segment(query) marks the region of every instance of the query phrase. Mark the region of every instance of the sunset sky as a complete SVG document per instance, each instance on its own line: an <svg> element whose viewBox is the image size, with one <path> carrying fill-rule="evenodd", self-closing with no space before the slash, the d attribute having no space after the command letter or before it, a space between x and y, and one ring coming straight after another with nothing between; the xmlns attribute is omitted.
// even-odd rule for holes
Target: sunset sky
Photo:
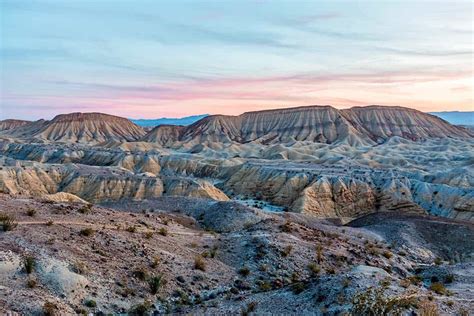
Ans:
<svg viewBox="0 0 474 316"><path fill-rule="evenodd" d="M38 1L0 0L1 37L0 42L0 118L48 119L59 113L98 111L133 118L177 117L195 114L239 114L246 111L314 104L328 104L343 108L359 105L376 104L409 106L423 111L474 110L473 95L473 5L471 1L236 1L111 1L104 0Z"/></svg>

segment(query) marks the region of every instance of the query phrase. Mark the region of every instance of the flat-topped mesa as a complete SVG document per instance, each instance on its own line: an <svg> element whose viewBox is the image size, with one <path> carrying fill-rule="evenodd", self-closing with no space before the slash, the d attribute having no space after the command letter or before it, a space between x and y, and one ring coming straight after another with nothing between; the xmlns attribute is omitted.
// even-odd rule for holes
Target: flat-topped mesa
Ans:
<svg viewBox="0 0 474 316"><path fill-rule="evenodd" d="M394 136L398 136L404 138L412 140L417 140L429 138L464 137L473 137L472 133L468 129L453 125L436 116L413 109L395 106L384 106L372 105L374 106L356 107L340 111L355 128L372 139L379 142Z"/></svg>
<svg viewBox="0 0 474 316"><path fill-rule="evenodd" d="M34 137L52 141L72 142L85 143L99 143L109 141L135 141L142 137L145 133L143 129L125 118L115 116L101 113L70 113L56 116L53 120L49 121L43 128L33 135Z"/></svg>
<svg viewBox="0 0 474 316"><path fill-rule="evenodd" d="M7 119L5 120L1 120L0 123L0 131L9 130L25 125L31 122L30 121L13 119Z"/></svg>

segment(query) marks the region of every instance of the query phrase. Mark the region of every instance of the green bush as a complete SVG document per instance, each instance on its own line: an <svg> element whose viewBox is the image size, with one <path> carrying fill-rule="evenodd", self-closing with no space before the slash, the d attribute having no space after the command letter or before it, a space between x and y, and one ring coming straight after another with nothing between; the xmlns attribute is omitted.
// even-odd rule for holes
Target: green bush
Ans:
<svg viewBox="0 0 474 316"><path fill-rule="evenodd" d="M30 273L34 272L36 265L36 259L32 256L28 255L23 258L23 267L24 269L27 274L32 274Z"/></svg>

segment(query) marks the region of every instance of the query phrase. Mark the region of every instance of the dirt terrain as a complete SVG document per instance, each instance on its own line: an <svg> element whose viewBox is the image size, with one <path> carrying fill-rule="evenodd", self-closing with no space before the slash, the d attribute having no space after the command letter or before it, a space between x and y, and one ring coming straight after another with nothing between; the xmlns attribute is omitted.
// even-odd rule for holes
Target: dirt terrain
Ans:
<svg viewBox="0 0 474 316"><path fill-rule="evenodd" d="M1 195L0 200L1 214L12 215L17 226L1 235L0 270L1 285L0 300L3 310L27 314L41 313L47 301L64 314L97 312L110 313L130 312L139 307L151 312L226 314L237 313L250 309L262 313L339 313L343 311L354 312L353 298L358 295L368 295L371 287L383 289L384 295L371 297L372 301L393 299L397 301L394 307L418 310L436 305L439 311L450 313L473 309L473 293L462 290L472 283L472 245L462 243L460 236L466 240L474 238L473 224L416 215L399 216L389 213L380 213L375 217L362 218L348 226L340 226L300 214L270 213L231 202L181 198L165 198L143 204L132 202L102 207L79 203L59 203ZM24 260L34 257L34 268L27 274ZM456 235L445 235L443 225L455 226ZM150 285L157 277L161 281L155 294ZM443 287L439 294L433 289L432 283L441 283ZM229 217L242 225L227 225ZM196 205L185 210L175 208L186 205ZM418 238L406 239L407 231ZM457 248L447 247L456 242ZM393 230L386 235L388 228Z"/></svg>

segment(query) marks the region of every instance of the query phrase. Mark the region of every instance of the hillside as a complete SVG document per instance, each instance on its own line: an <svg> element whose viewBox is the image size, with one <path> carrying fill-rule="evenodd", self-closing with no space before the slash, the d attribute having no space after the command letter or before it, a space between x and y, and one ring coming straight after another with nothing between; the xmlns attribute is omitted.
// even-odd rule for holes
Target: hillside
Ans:
<svg viewBox="0 0 474 316"><path fill-rule="evenodd" d="M215 115L206 117L185 128L179 128L167 127L163 129L155 128L143 139L169 145L170 141L196 144L205 142L224 143L247 143L252 142L264 144L271 144L286 143L294 141L302 141L331 144L368 145L382 142L392 137L396 136L411 140L417 140L431 138L462 137L472 137L472 133L467 129L452 125L438 117L408 108L398 107L378 106L356 107L344 110L338 110L330 106L307 106L294 108L249 112L237 116ZM165 143L160 136L166 129L167 137Z"/></svg>
<svg viewBox="0 0 474 316"><path fill-rule="evenodd" d="M46 121L42 120L29 123L8 131L8 135L27 138L34 138L52 141L76 143L99 143L109 141L133 141L138 139L145 134L144 130L127 119L111 115L100 113L71 113L57 116L50 121Z"/></svg>

